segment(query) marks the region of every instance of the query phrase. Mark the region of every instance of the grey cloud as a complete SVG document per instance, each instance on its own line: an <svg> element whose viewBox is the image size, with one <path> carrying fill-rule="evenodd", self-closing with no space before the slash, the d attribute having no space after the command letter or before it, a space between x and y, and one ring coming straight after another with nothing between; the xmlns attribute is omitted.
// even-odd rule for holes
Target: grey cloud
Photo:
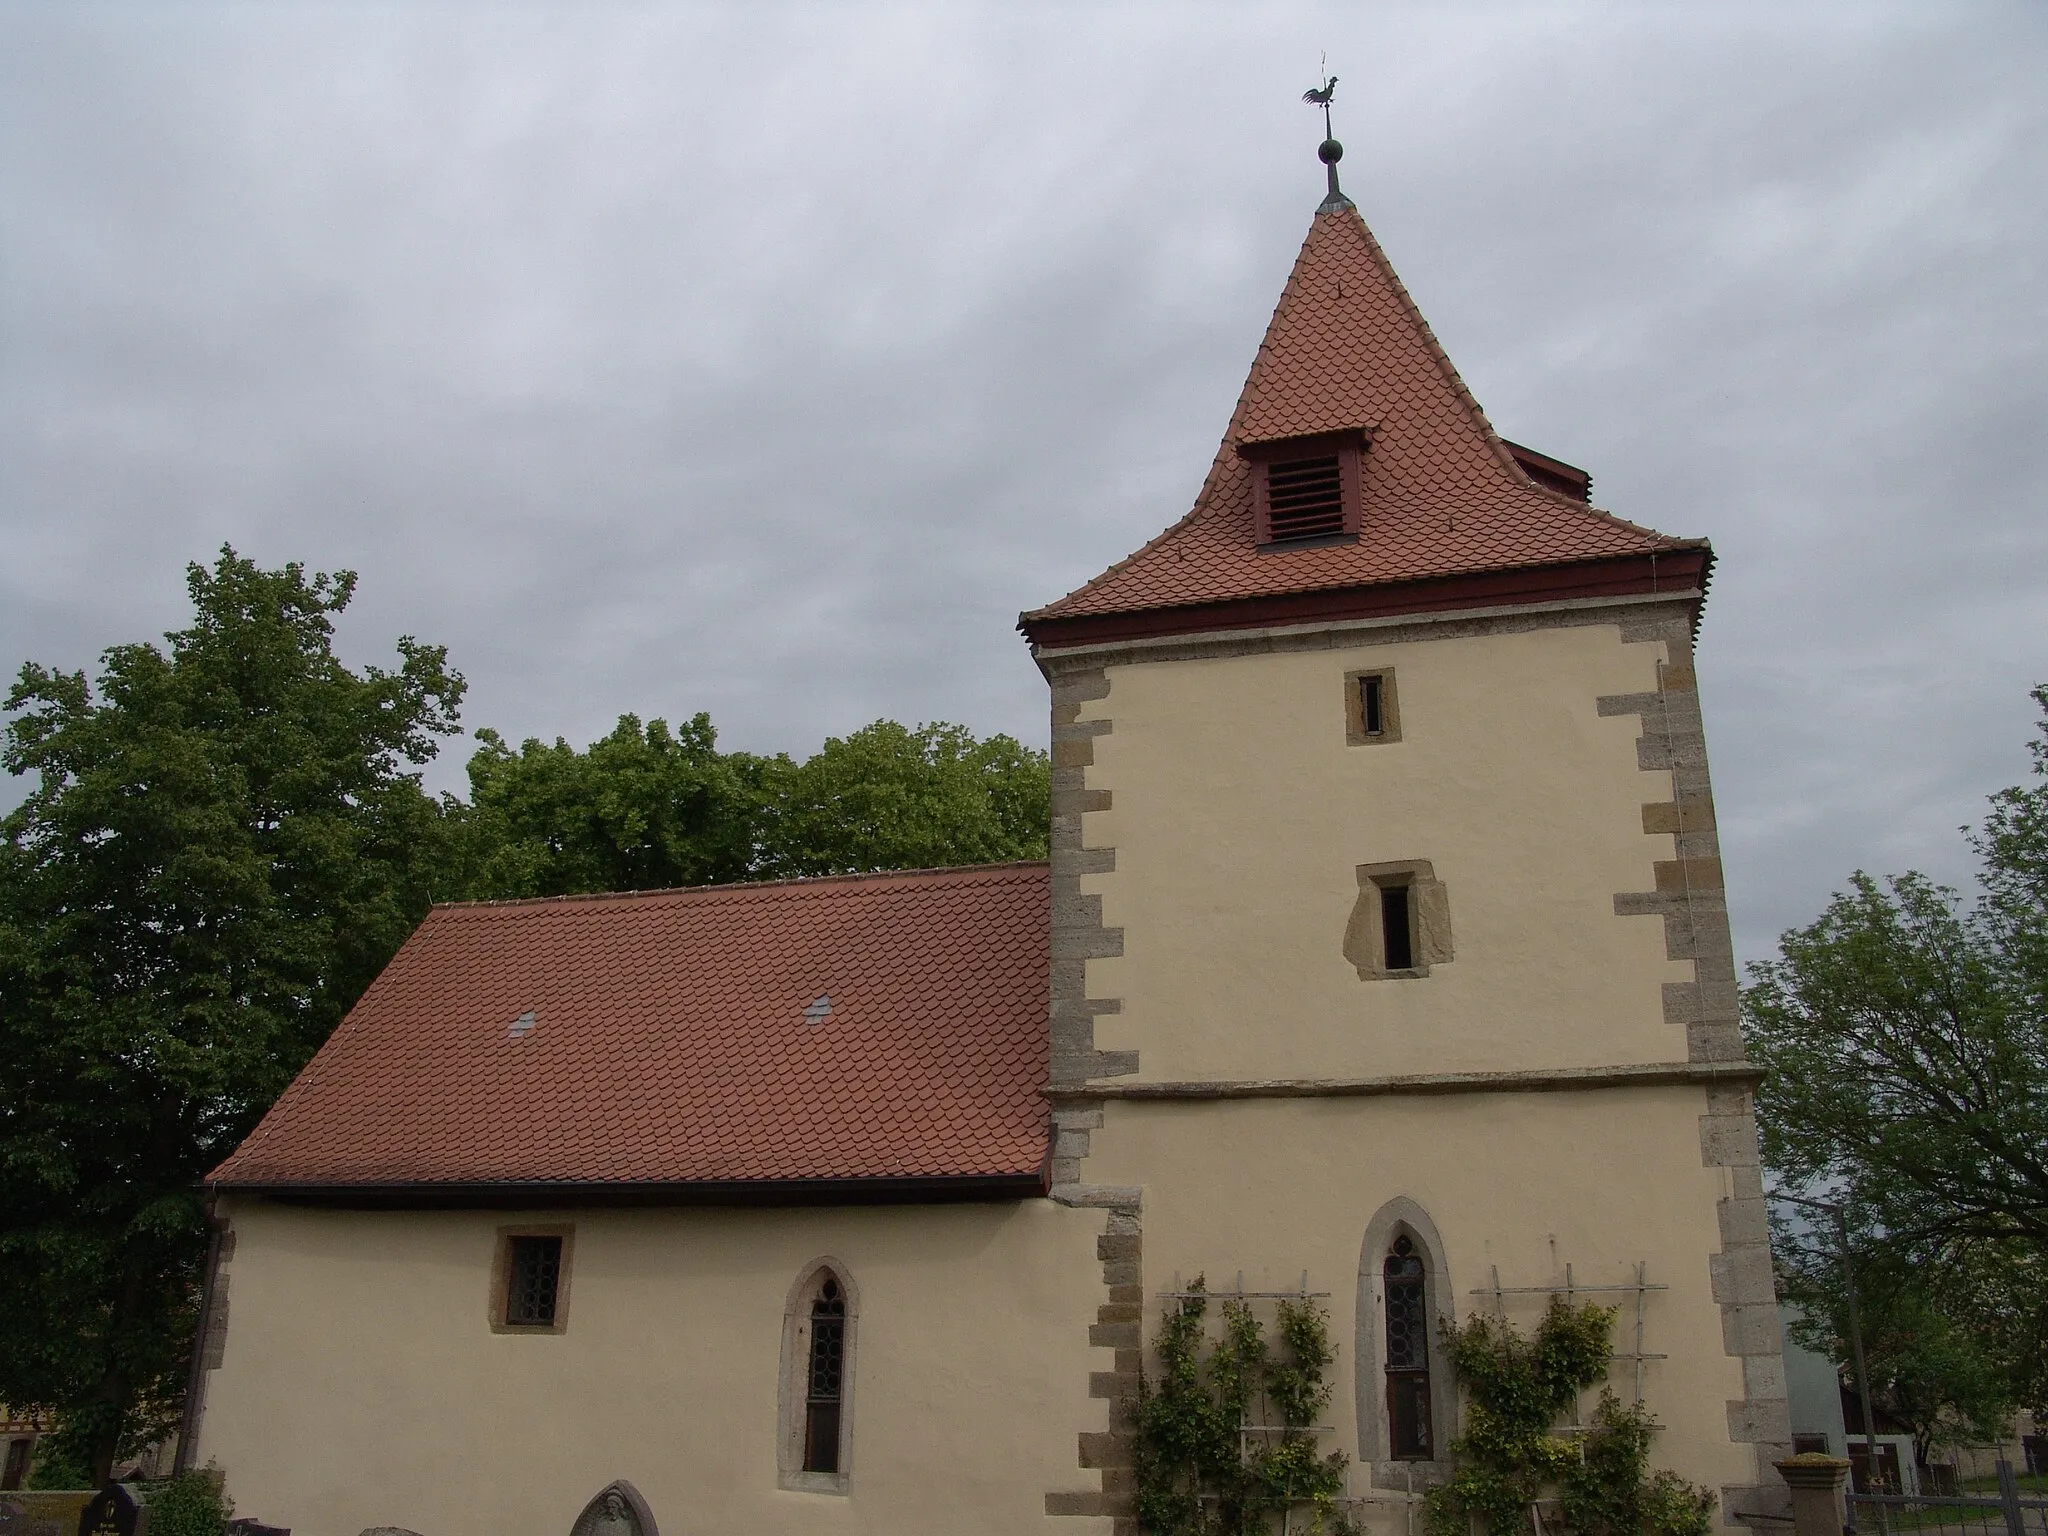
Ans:
<svg viewBox="0 0 2048 1536"><path fill-rule="evenodd" d="M2021 774L2043 654L2044 166L2048 24L2035 6L1050 7L48 6L0 8L0 659L86 665L100 647L178 622L181 565L228 539L258 557L363 571L345 643L365 658L403 631L448 643L472 682L470 723L587 741L620 713L712 712L729 744L797 750L881 714L1044 736L1042 689L1012 619L1097 572L1187 509L1319 192L1315 120L1296 100L1325 47L1337 72L1346 182L1502 432L1591 468L1601 504L1720 551L1701 656L1741 950L1755 957L1857 866L1967 871L1954 827ZM460 748L435 779L460 784Z"/></svg>

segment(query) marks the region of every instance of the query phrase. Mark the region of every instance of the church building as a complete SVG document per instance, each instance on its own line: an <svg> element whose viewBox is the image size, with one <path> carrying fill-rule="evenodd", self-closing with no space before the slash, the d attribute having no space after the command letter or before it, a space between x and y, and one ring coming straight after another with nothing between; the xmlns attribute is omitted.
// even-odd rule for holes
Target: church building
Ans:
<svg viewBox="0 0 2048 1536"><path fill-rule="evenodd" d="M1595 509L1585 472L1497 437L1335 178L1331 175L1195 506L1154 541L1019 624L1050 687L1053 793L1050 862L435 908L247 1141L210 1178L219 1227L185 1455L221 1466L240 1513L311 1536L395 1526L432 1536L662 1529L669 1536L1135 1536L1132 1415L1164 1307L1202 1276L1210 1293L1315 1297L1338 1349L1320 1448L1348 1455L1346 1508L1377 1536L1420 1530L1415 1494L1448 1474L1462 1407L1434 1322L1494 1311L1531 1327L1555 1293L1619 1306L1611 1386L1658 1419L1652 1461L1719 1493L1719 1522L1780 1510L1789 1419L1754 1125L1693 657L1712 551Z"/></svg>

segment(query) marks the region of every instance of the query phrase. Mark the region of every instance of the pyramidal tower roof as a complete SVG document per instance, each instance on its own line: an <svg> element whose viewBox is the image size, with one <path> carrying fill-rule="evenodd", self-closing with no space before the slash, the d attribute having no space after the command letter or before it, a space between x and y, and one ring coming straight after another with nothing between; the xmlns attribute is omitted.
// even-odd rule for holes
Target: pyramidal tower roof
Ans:
<svg viewBox="0 0 2048 1536"><path fill-rule="evenodd" d="M1354 206L1333 192L1311 224L1193 510L1143 548L1060 600L1020 617L1032 642L1049 647L1168 634L1656 591L1702 590L1712 556L1704 540L1663 536L1536 483L1491 428ZM1257 446L1313 434L1363 431L1357 538L1311 545L1260 544L1254 507Z"/></svg>

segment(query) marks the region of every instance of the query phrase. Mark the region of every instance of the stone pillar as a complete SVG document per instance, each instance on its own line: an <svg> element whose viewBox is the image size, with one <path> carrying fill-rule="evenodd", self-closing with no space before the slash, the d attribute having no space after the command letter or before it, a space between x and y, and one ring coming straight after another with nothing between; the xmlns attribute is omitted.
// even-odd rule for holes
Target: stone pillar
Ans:
<svg viewBox="0 0 2048 1536"><path fill-rule="evenodd" d="M1844 1525L1843 1491L1852 1465L1848 1460L1819 1454L1802 1454L1774 1463L1791 1492L1795 1536L1842 1536Z"/></svg>

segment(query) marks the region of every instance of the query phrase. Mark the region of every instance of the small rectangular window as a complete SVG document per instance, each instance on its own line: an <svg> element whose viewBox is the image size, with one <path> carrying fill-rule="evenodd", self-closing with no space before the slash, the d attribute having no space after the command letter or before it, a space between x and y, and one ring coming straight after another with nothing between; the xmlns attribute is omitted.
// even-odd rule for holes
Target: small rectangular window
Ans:
<svg viewBox="0 0 2048 1536"><path fill-rule="evenodd" d="M1447 887L1436 877L1430 860L1397 860L1356 866L1358 893L1343 939L1343 954L1356 967L1360 980L1425 979L1434 967L1454 959Z"/></svg>
<svg viewBox="0 0 2048 1536"><path fill-rule="evenodd" d="M1394 673L1390 667L1345 673L1346 738L1352 745L1377 744L1398 741L1401 737L1401 723Z"/></svg>
<svg viewBox="0 0 2048 1536"><path fill-rule="evenodd" d="M1385 967L1390 971L1408 970L1414 967L1414 955L1410 884L1382 884L1380 891L1381 916Z"/></svg>
<svg viewBox="0 0 2048 1536"><path fill-rule="evenodd" d="M556 1318L563 1242L560 1236L517 1236L511 1237L504 1320L508 1327L553 1328Z"/></svg>

